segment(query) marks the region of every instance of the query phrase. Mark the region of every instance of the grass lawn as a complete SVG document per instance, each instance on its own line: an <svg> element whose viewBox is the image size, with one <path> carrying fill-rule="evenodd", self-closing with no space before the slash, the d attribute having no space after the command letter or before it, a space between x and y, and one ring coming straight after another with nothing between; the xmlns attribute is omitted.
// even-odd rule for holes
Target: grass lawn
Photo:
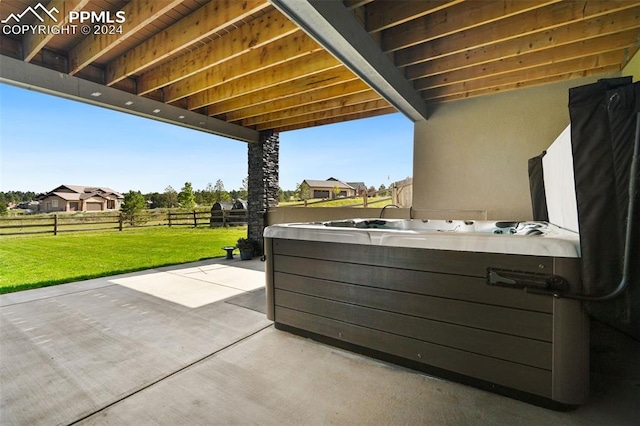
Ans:
<svg viewBox="0 0 640 426"><path fill-rule="evenodd" d="M221 246L235 245L238 238L247 236L247 227L227 228L219 228L153 227L127 230L121 232L113 231L72 233L55 236L34 236L0 237L0 293L4 293L129 272L167 265L186 263L226 255Z"/></svg>

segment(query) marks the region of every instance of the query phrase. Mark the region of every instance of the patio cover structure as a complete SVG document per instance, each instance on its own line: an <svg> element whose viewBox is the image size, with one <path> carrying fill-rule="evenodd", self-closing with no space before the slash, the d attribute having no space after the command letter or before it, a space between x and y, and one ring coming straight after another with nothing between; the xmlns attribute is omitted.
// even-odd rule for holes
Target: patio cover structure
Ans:
<svg viewBox="0 0 640 426"><path fill-rule="evenodd" d="M249 211L258 217L257 225L249 225L261 236L260 219L269 204L269 191L277 188L277 133L399 112L416 123L417 134L437 109L450 111L449 105L501 93L619 72L636 56L639 47L640 1L448 0L403 1L363 0L50 0L1 0L0 5L0 82L6 83L210 133L249 143ZM424 171L435 167L416 167L414 181L430 181ZM422 152L424 157L447 150L436 151ZM427 199L422 190L414 200Z"/></svg>
<svg viewBox="0 0 640 426"><path fill-rule="evenodd" d="M246 141L258 143L260 131L281 132L391 113L399 111L414 121L427 119L429 108L440 103L621 70L637 51L640 22L640 1L467 1L455 0L409 1L355 0L340 1L258 0L51 0L3 0L0 6L1 33L0 38L0 81Z"/></svg>
<svg viewBox="0 0 640 426"><path fill-rule="evenodd" d="M249 236L261 238L267 208L276 203L278 190L278 133L398 112L415 122L424 122L439 104L522 88L621 71L639 49L640 1L495 1L271 0L3 0L0 4L0 82L7 83L243 141L249 142Z"/></svg>

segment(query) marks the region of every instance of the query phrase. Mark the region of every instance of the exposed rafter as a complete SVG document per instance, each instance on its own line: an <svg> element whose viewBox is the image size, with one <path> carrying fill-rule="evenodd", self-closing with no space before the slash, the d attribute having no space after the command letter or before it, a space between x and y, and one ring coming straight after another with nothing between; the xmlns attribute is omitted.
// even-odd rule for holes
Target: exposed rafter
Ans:
<svg viewBox="0 0 640 426"><path fill-rule="evenodd" d="M126 77L143 71L180 52L181 50L224 30L230 26L241 22L252 14L259 12L270 7L264 0L250 0L244 1L225 0L221 1L211 1L161 32L148 39L107 65L106 70L106 81L109 86ZM161 71L167 71L165 66Z"/></svg>
<svg viewBox="0 0 640 426"><path fill-rule="evenodd" d="M216 0L0 0L0 20L10 27L0 30L0 52L3 58L11 58L54 72L38 86L20 75L0 76L13 83L162 120L198 128L201 123L230 123L234 133L237 129L286 131L400 111L413 120L423 120L427 115L427 105L455 101L581 77L620 71L640 48L640 0L574 1L536 0ZM21 32L32 25L47 28L53 24L66 25L70 10L109 17L121 12L127 16L116 34L100 35L49 31ZM69 95L60 88L71 74L77 87L104 87L99 97ZM35 16L44 6L52 16ZM151 104L157 112L147 113Z"/></svg>
<svg viewBox="0 0 640 426"><path fill-rule="evenodd" d="M69 61L69 74L74 75L92 62L110 50L116 45L123 42L128 38L133 36L141 29L161 16L180 4L184 0L175 0L159 2L152 0L132 0L122 9L127 19L122 24L123 29L121 34L117 33L109 34L88 35L75 47L68 53Z"/></svg>
<svg viewBox="0 0 640 426"><path fill-rule="evenodd" d="M286 62L297 62L304 66L304 62L312 61L317 57L329 57L311 38L301 32L294 33L267 45L249 50L245 54L235 56L213 68L207 68L167 86L163 89L166 102L172 102L190 96L195 96L205 90L254 74L261 73L265 74L272 73L269 69L279 66L282 70L276 78L292 75L286 69ZM195 108L202 106L194 102L193 104ZM312 58L304 58L308 56Z"/></svg>
<svg viewBox="0 0 640 426"><path fill-rule="evenodd" d="M49 15L45 15L43 25L46 26L59 25L63 26L68 24L69 12L82 10L90 0L54 0L47 6L51 10L59 10L64 18L59 22L54 22ZM24 60L28 62L32 60L36 54L38 54L54 36L54 34L45 32L42 33L28 32L23 39L22 43L24 54Z"/></svg>
<svg viewBox="0 0 640 426"><path fill-rule="evenodd" d="M297 24L362 79L370 85L390 103L415 121L426 119L427 115L427 106L410 84L388 58L381 51L365 30L341 2L311 0L303 2L295 0L271 0L274 5Z"/></svg>

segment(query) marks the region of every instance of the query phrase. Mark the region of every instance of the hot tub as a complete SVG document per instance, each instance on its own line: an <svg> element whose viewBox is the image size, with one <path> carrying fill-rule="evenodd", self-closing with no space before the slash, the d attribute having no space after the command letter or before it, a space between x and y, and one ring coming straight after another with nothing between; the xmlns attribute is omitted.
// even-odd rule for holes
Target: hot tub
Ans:
<svg viewBox="0 0 640 426"><path fill-rule="evenodd" d="M578 234L543 222L352 219L343 221L273 225L264 231L265 242L268 316L278 328L425 372L442 376L542 405L577 405L585 402L588 394L588 322L580 302L555 296L567 291L580 293L580 254Z"/></svg>

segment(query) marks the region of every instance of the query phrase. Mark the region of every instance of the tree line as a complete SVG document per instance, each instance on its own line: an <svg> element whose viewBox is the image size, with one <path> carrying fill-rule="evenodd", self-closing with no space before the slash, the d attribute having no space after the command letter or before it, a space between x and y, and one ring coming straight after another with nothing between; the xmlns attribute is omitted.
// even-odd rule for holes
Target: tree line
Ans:
<svg viewBox="0 0 640 426"><path fill-rule="evenodd" d="M192 209L197 205L212 205L216 202L226 202L239 199L246 200L248 194L247 187L248 177L242 181L242 189L227 191L222 180L217 180L215 184L208 183L205 189L195 190L190 182L186 182L179 192L169 184L162 193L154 192L144 194L139 191L130 191L126 193L124 203L131 207L136 206L134 210L146 208L173 208ZM9 191L0 193L0 215L6 215L9 206L18 206L22 208L28 208L28 203L34 201L39 194L32 191Z"/></svg>
<svg viewBox="0 0 640 426"><path fill-rule="evenodd" d="M204 189L194 190L192 184L188 181L178 192L170 185L165 188L164 192L153 192L144 194L139 191L130 191L125 194L124 205L135 206L134 210L146 208L171 208L192 209L198 205L202 206L211 205L217 202L229 202L239 199L244 200L248 199L248 177L242 180L242 187L238 190L227 191L222 180L217 180L215 184L209 183ZM35 200L38 194L32 191L8 191L0 193L0 215L6 215L8 206L27 204ZM279 187L279 201L302 200L310 198L311 194L305 182L297 184L295 190L284 190ZM370 187L367 192L375 192L375 187ZM381 185L378 191L384 190L385 186Z"/></svg>
<svg viewBox="0 0 640 426"><path fill-rule="evenodd" d="M186 182L179 192L169 185L162 193L156 192L141 194L148 203L150 208L192 208L196 205L211 205L217 202L227 202L239 199L246 200L248 195L247 184L247 178L244 178L241 189L226 191L222 180L217 180L215 184L208 183L205 189L201 190L194 190L191 182Z"/></svg>

